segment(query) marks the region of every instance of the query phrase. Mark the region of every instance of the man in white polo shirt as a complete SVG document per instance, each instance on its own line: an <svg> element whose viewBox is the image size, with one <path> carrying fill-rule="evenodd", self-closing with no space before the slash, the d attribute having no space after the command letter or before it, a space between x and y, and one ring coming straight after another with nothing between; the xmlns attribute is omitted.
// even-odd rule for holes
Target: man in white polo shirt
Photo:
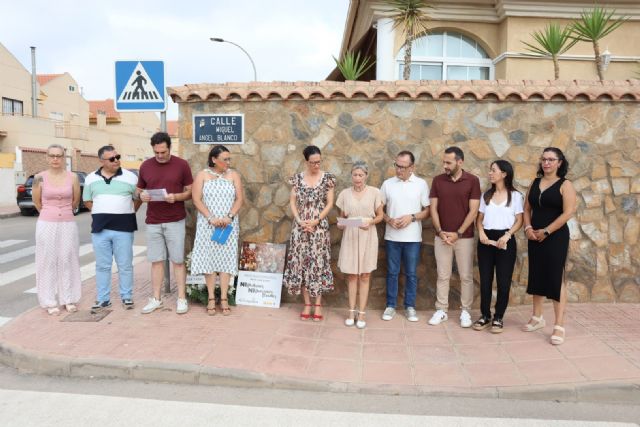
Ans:
<svg viewBox="0 0 640 427"><path fill-rule="evenodd" d="M385 233L385 243L387 262L387 275L386 279L387 293L387 299L386 308L382 316L382 320L390 320L395 316L398 290L398 278L402 264L405 277L404 307L407 320L414 322L418 320L415 308L415 304L417 289L417 278L416 271L420 257L422 238L422 225L421 221L428 218L430 214L429 188L425 180L413 175L415 158L414 154L409 151L401 151L396 157L394 164L396 176L385 180L381 188L382 199L385 206L384 220L386 224Z"/></svg>

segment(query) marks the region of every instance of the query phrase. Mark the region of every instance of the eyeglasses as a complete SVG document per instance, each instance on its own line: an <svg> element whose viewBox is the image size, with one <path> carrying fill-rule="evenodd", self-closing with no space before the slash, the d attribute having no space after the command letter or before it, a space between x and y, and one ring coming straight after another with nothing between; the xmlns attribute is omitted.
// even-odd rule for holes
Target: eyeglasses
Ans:
<svg viewBox="0 0 640 427"><path fill-rule="evenodd" d="M542 163L552 163L560 159L556 158L541 158L540 161Z"/></svg>
<svg viewBox="0 0 640 427"><path fill-rule="evenodd" d="M221 158L220 160L224 162L230 163L232 159L230 158L232 157L227 157L229 158Z"/></svg>
<svg viewBox="0 0 640 427"><path fill-rule="evenodd" d="M113 163L113 162L118 161L121 159L121 155L118 154L118 155L113 156L109 158L105 158L102 160L107 160Z"/></svg>
<svg viewBox="0 0 640 427"><path fill-rule="evenodd" d="M60 159L64 157L64 155L58 155L52 154L48 154L48 157L52 159Z"/></svg>
<svg viewBox="0 0 640 427"><path fill-rule="evenodd" d="M413 166L413 164L411 164L407 166L398 165L398 164L394 162L393 165L396 169L401 170L407 170Z"/></svg>
<svg viewBox="0 0 640 427"><path fill-rule="evenodd" d="M308 161L309 164L316 166L321 164L321 160L317 160L319 161Z"/></svg>

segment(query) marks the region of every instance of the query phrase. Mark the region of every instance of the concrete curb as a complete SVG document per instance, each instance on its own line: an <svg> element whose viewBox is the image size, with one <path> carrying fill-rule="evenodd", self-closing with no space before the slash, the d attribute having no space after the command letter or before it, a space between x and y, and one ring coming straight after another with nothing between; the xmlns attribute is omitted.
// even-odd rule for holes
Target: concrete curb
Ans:
<svg viewBox="0 0 640 427"><path fill-rule="evenodd" d="M0 343L0 363L24 373L52 376L66 376L70 377L116 379L203 385L261 388L289 389L308 391L352 393L387 395L400 395L513 399L526 400L585 402L640 404L640 381L596 382L581 384L576 383L519 387L490 387L467 389L452 387L440 387L407 386L402 389L393 386L377 385L366 385L336 382L305 380L294 378L271 376L267 374L231 369L153 361L121 361L105 359L72 358L64 356L44 355L5 343Z"/></svg>
<svg viewBox="0 0 640 427"><path fill-rule="evenodd" d="M9 218L16 217L20 216L20 211L16 211L18 212L2 213L0 213L0 219L4 219Z"/></svg>

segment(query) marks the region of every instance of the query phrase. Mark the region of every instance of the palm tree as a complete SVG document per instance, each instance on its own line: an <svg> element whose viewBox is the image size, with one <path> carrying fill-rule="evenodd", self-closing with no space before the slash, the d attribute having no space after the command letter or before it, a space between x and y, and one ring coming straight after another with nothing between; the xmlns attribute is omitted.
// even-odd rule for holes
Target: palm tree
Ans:
<svg viewBox="0 0 640 427"><path fill-rule="evenodd" d="M583 11L580 17L572 26L572 38L579 41L589 42L593 43L597 72L600 80L603 81L602 59L600 55L600 50L599 41L622 25L629 17L622 17L612 20L612 16L615 14L615 10L609 12L606 9L595 6L592 10Z"/></svg>
<svg viewBox="0 0 640 427"><path fill-rule="evenodd" d="M569 26L562 28L556 23L550 23L541 31L536 31L531 34L537 45L533 45L525 41L521 42L527 46L527 50L543 56L551 56L554 67L554 76L555 80L559 80L559 65L558 56L563 54L576 44L579 41L571 38L572 28L573 27Z"/></svg>
<svg viewBox="0 0 640 427"><path fill-rule="evenodd" d="M385 3L391 7L391 13L394 23L393 29L402 26L404 39L404 61L403 80L410 80L410 68L412 52L412 44L414 40L428 32L427 22L430 18L424 10L433 7L427 4L426 0L385 0Z"/></svg>

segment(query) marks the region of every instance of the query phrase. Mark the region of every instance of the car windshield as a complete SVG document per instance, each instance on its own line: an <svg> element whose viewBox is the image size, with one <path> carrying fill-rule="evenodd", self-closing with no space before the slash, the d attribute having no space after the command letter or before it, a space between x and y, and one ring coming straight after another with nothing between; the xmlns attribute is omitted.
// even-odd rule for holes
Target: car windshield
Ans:
<svg viewBox="0 0 640 427"><path fill-rule="evenodd" d="M33 181L34 177L32 174L31 177L30 175L25 183L25 186L32 186Z"/></svg>

